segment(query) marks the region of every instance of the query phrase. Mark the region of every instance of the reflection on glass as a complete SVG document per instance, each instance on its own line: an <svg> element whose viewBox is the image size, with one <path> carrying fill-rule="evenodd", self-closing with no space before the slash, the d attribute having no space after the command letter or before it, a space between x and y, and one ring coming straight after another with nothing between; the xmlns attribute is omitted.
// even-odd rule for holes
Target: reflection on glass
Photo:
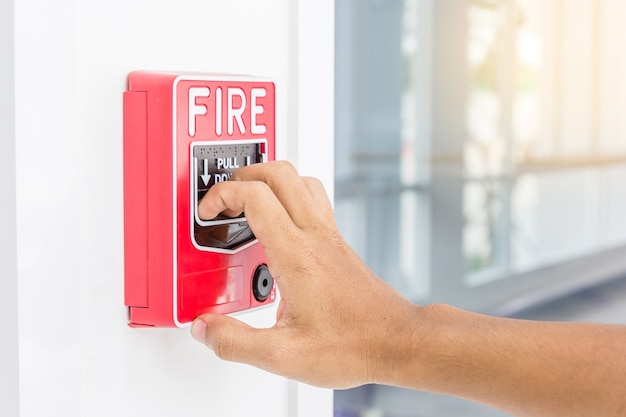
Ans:
<svg viewBox="0 0 626 417"><path fill-rule="evenodd" d="M415 301L467 301L491 309L500 297L525 296L532 292L556 289L554 284L538 282L544 267L566 264L575 259L626 244L626 52L626 0L341 0L336 2L335 155L335 210L341 232L375 272ZM392 415L386 395L372 386L337 393L336 415L358 417ZM431 415L454 415L447 406L437 409L429 398Z"/></svg>
<svg viewBox="0 0 626 417"><path fill-rule="evenodd" d="M591 252L599 247L599 193L599 177L601 170L594 168L585 168L565 171L533 174L527 174L520 177L513 192L511 245L513 269L519 273Z"/></svg>
<svg viewBox="0 0 626 417"><path fill-rule="evenodd" d="M545 2L534 0L517 0L517 32L515 36L516 65L514 96L512 106L512 131L513 147L512 152L515 163L523 163L545 153L551 147L541 142L552 139L551 135L540 136L541 131L542 95L547 98L548 93L541 77L544 66L543 53L542 27L545 8Z"/></svg>
<svg viewBox="0 0 626 417"><path fill-rule="evenodd" d="M468 136L464 148L465 174L471 181L464 186L464 211L465 224L463 236L463 245L466 275L474 277L470 280L475 284L477 273L484 271L495 271L505 267L507 246L500 244L506 234L506 214L503 209L506 183L496 179L508 171L509 163L509 144L505 123L508 116L507 103L509 96L507 67L510 52L507 43L509 28L510 1L498 1L472 0L468 10L467 56L469 69L468 99L466 118Z"/></svg>
<svg viewBox="0 0 626 417"><path fill-rule="evenodd" d="M504 214L507 208L504 204L508 200L507 187L500 181L485 180L481 181L467 182L464 187L464 212L465 224L463 236L464 240L463 245L465 257L465 268L473 285L492 278L507 264L507 252L508 244L506 240L507 224Z"/></svg>
<svg viewBox="0 0 626 417"><path fill-rule="evenodd" d="M626 126L624 114L626 107L626 53L624 53L624 45L626 45L626 32L624 22L626 22L626 2L622 0L604 1L598 18L601 23L599 36L599 60L605 64L600 67L597 77L602 81L599 94L599 105L601 110L599 114L599 151L603 156L626 155Z"/></svg>
<svg viewBox="0 0 626 417"><path fill-rule="evenodd" d="M468 175L477 176L493 173L500 173L503 169L505 149L501 129L502 103L499 90L500 86L500 41L504 27L502 19L504 1L493 1L473 0L469 8L468 17L468 27L467 50L470 79L467 109L467 124L468 138L466 143L465 160L465 170Z"/></svg>
<svg viewBox="0 0 626 417"><path fill-rule="evenodd" d="M520 272L596 250L613 239L606 220L599 221L600 206L611 204L601 196L612 195L609 169L594 165L623 163L626 146L626 126L623 115L626 93L626 61L621 51L626 40L623 19L626 15L626 4L613 1L578 0L575 7L567 7L564 2L537 0L473 0L468 10L467 56L470 73L467 113L467 138L464 151L465 171L468 182L464 188L464 253L468 283L476 283L486 276L507 276L501 272Z"/></svg>
<svg viewBox="0 0 626 417"><path fill-rule="evenodd" d="M606 247L612 247L617 246L626 242L626 217L624 214L626 211L626 165L605 168L600 176L601 188L601 193L604 197L605 211L600 219L601 223L601 234L602 244ZM623 140L626 142L626 135Z"/></svg>
<svg viewBox="0 0 626 417"><path fill-rule="evenodd" d="M600 81L595 76L597 61L593 51L596 46L594 31L598 23L595 16L599 9L598 0L577 0L575 7L566 6L563 2L561 7L562 17L562 41L559 54L560 59L559 68L560 76L558 81L560 85L560 96L558 101L560 117L567 122L560 125L557 134L559 156L569 158L587 156L595 152L594 124L595 112L599 110L595 101L595 83Z"/></svg>
<svg viewBox="0 0 626 417"><path fill-rule="evenodd" d="M420 122L418 85L420 78L418 55L420 54L419 11L420 0L388 1L366 1L350 0L336 4L336 18L344 23L337 26L336 118L335 201L338 225L348 241L375 272L410 298L417 299L427 294L429 288L425 244L427 238L426 205L423 191L428 171L418 163L428 138L419 136Z"/></svg>
<svg viewBox="0 0 626 417"><path fill-rule="evenodd" d="M554 167L558 162L573 155L588 156L594 152L592 120L598 109L592 90L599 81L594 75L598 65L592 58L592 49L599 10L598 2L580 0L575 7L564 7L564 2L535 0L473 0L468 10L468 62L470 73L467 113L468 137L464 151L465 171L470 181L496 182L502 192L494 194L475 184L465 186L464 203L466 218L464 249L468 274L495 269L510 269L509 259L519 266L520 255L528 260L520 263L529 266L529 259L536 259L537 266L542 260L537 257L526 257L520 253L531 253L530 248L520 250L523 232L519 225L529 220L520 221L518 217L511 221L510 203L516 217L529 202L525 200L530 194L520 191L528 188L528 182L523 187L518 183L524 171L540 162L546 167ZM539 176L537 188L543 189L547 177ZM515 188L515 198L511 203L508 198L510 186ZM509 238L515 250L511 255L508 242ZM483 215L475 214L482 209Z"/></svg>

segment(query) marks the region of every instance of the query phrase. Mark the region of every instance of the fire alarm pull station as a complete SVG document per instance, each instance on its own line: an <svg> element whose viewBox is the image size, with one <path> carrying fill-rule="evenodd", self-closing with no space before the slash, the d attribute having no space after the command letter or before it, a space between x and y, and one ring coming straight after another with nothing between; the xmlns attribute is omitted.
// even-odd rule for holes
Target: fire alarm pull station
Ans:
<svg viewBox="0 0 626 417"><path fill-rule="evenodd" d="M271 81L252 77L223 75L201 75L136 71L128 75L128 90L124 94L124 155L125 303L129 309L129 325L133 327L155 326L180 327L188 325L199 315L205 313L232 313L269 304L275 300L276 292L274 281L266 265L263 250L246 222L245 213L235 218L220 216L210 220L199 218L197 211L198 203L209 189L218 182L227 181L238 168L252 164L266 162L275 159L275 87Z"/></svg>

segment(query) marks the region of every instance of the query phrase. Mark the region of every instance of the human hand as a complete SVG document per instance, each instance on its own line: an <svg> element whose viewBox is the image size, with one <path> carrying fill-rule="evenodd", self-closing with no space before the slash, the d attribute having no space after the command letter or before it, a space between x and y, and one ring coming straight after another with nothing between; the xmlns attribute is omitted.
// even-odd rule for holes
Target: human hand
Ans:
<svg viewBox="0 0 626 417"><path fill-rule="evenodd" d="M251 165L238 170L229 181L214 185L198 205L199 215L207 220L222 212L232 216L245 212L248 223L264 248L269 268L277 283L281 296L275 324L271 329L255 329L229 316L206 314L198 317L191 326L192 335L212 349L222 359L250 364L274 373L314 385L337 388L345 388L368 383L381 383L453 395L484 403L519 416L623 416L626 409L626 357L622 354L626 339L625 327L588 324L532 322L485 316L442 305L417 306L409 302L367 268L341 237L336 227L331 206L319 181L302 177L286 162Z"/></svg>
<svg viewBox="0 0 626 417"><path fill-rule="evenodd" d="M292 165L286 162L273 162L240 168L229 181L214 185L199 203L198 212L201 218L210 219L221 213L232 216L245 212L248 223L265 251L269 270L275 279L281 295L275 325L269 329L255 329L229 316L206 314L195 319L191 329L192 335L212 349L222 359L250 364L273 373L318 386L344 388L388 379L382 375L404 356L400 349L416 337L415 332L406 331L406 326L419 308L405 299L370 270L344 241L336 226L332 208L322 184L316 179L300 177Z"/></svg>

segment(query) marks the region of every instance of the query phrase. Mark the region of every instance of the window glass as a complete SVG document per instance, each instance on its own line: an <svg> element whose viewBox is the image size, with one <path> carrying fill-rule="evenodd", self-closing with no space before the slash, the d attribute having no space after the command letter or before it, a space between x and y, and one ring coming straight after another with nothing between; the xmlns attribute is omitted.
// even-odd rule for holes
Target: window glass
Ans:
<svg viewBox="0 0 626 417"><path fill-rule="evenodd" d="M467 47L469 76L469 92L467 102L467 137L464 153L466 180L463 203L465 223L463 245L467 283L473 285L519 272L538 268L549 263L596 251L603 247L605 220L600 220L608 202L602 196L612 193L604 170L626 162L626 124L620 111L626 103L626 60L619 50L625 42L626 32L622 25L626 4L614 1L575 0L571 2L532 0L471 0L468 9ZM560 217L554 206L564 213Z"/></svg>
<svg viewBox="0 0 626 417"><path fill-rule="evenodd" d="M620 257L615 248L626 247L626 57L626 1L615 0L336 0L335 147L335 211L340 230L372 270L417 303L443 302L482 312L504 311L580 283L589 284L608 277L589 276L600 258ZM448 397L372 385L335 393L335 415L354 417L404 415L411 412L445 417L460 415L504 416L488 408ZM583 262L584 268L570 267Z"/></svg>
<svg viewBox="0 0 626 417"><path fill-rule="evenodd" d="M426 207L424 192L427 174L424 168L427 164L420 163L426 138L417 136L420 130L419 61L420 48L418 0L396 1L352 1L337 2L336 19L344 23L337 25L336 120L336 188L335 200L337 220L341 231L349 242L374 271L408 296L416 299L428 291L424 243L427 225L425 219Z"/></svg>
<svg viewBox="0 0 626 417"><path fill-rule="evenodd" d="M520 272L572 258L591 252L599 246L599 185L598 170L592 167L545 173L525 174L518 179L512 196L513 204L511 240L513 268Z"/></svg>
<svg viewBox="0 0 626 417"><path fill-rule="evenodd" d="M510 64L514 62L507 40L511 37L511 29L508 24L511 11L510 2L500 1L471 0L468 7L467 56L469 77L466 110L467 136L464 149L465 170L467 181L463 189L463 211L465 223L463 238L463 249L465 261L465 272L473 283L481 282L485 277L496 276L506 265L509 246L502 241L507 232L505 205L508 185L502 176L509 171L510 142L507 136L509 129L506 122L510 117L511 82Z"/></svg>
<svg viewBox="0 0 626 417"><path fill-rule="evenodd" d="M600 81L599 104L599 152L606 157L615 157L626 153L626 126L624 114L626 107L626 53L624 53L624 45L626 45L626 32L624 22L626 22L626 3L622 0L605 0L598 14L599 24L599 43L597 55L603 63L598 72Z"/></svg>

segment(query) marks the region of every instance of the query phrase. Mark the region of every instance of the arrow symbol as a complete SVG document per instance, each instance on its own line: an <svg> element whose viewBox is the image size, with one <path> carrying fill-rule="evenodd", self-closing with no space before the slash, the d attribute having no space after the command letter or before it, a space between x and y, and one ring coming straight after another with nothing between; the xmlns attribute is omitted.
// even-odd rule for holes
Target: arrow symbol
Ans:
<svg viewBox="0 0 626 417"><path fill-rule="evenodd" d="M205 186L208 186L209 181L211 176L209 173L209 161L208 159L204 159L204 174L200 176Z"/></svg>

